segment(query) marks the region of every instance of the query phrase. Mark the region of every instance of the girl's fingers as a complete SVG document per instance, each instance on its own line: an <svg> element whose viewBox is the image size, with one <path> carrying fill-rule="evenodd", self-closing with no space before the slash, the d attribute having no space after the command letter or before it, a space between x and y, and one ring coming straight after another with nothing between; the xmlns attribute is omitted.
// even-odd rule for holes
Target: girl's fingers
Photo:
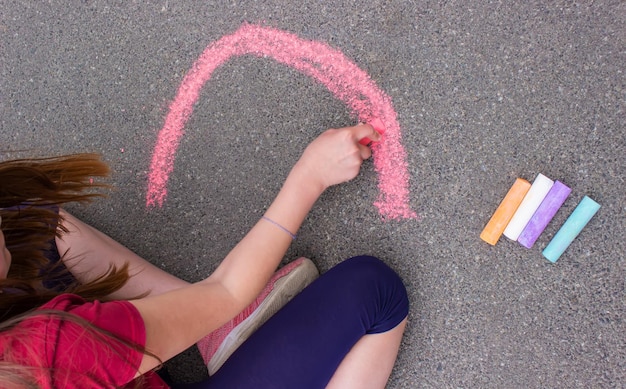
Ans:
<svg viewBox="0 0 626 389"><path fill-rule="evenodd" d="M367 146L361 145L363 144L358 143L357 146L359 149L360 155L362 160L365 160L371 157L372 153L371 149Z"/></svg>

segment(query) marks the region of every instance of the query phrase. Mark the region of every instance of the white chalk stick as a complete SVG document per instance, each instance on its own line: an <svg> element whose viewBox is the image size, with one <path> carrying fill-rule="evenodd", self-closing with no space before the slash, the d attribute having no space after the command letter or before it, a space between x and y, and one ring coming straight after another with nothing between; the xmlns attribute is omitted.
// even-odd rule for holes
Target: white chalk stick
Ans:
<svg viewBox="0 0 626 389"><path fill-rule="evenodd" d="M506 237L512 240L517 240L519 236L551 188L554 182L542 174L538 174L528 192L522 201L519 207L513 216L503 233Z"/></svg>

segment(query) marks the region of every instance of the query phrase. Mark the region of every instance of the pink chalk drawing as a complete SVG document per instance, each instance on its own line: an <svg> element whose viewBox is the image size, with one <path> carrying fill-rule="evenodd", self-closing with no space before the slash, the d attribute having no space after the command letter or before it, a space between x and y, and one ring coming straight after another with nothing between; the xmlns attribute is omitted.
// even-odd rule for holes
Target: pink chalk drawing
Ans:
<svg viewBox="0 0 626 389"><path fill-rule="evenodd" d="M375 119L381 120L386 129L383 140L372 145L374 167L378 177L378 197L374 204L384 219L405 219L417 217L409 204L409 177L405 151L401 143L401 130L390 97L377 87L368 74L352 62L341 52L324 43L301 39L297 35L277 29L246 23L233 33L209 44L184 78L171 104L163 126L158 135L149 170L146 203L147 208L162 206L167 195L167 182L174 166L176 150L184 133L184 126L192 114L194 105L204 84L210 79L214 71L232 57L248 55L271 59L295 69L321 83L337 98L345 103L360 122L370 122Z"/></svg>

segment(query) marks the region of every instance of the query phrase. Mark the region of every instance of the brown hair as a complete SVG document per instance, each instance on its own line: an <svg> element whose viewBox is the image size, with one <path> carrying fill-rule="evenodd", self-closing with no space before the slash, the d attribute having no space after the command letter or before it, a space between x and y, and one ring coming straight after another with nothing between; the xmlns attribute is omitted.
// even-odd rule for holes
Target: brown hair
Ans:
<svg viewBox="0 0 626 389"><path fill-rule="evenodd" d="M0 162L0 214L7 247L12 257L12 263L6 280L0 280L0 289L11 288L11 293L3 293L0 297L0 320L5 320L13 316L38 307L63 292L75 293L88 300L101 299L122 287L129 278L127 266L120 269L112 268L105 274L88 284L73 283L61 291L48 290L42 287L42 268L49 262L44 253L50 249L55 237L65 232L57 207L70 202L86 202L103 195L93 190L108 186L93 179L109 176L109 167L95 154L76 154L61 157L34 159L24 159Z"/></svg>
<svg viewBox="0 0 626 389"><path fill-rule="evenodd" d="M49 262L45 253L50 250L55 237L67 232L62 225L62 218L58 212L58 207L71 202L88 202L103 195L93 190L108 186L93 179L108 177L109 169L97 154L76 154L60 157L33 159L23 159L0 162L0 214L7 247L12 257L12 262L6 279L0 281L0 331L7 331L26 318L38 315L56 315L65 320L73 321L93 332L125 344L144 353L143 347L125 342L115 336L94 327L84 320L62 312L57 313L33 311L62 293L74 293L89 301L97 300L106 301L108 295L120 289L129 279L128 264L118 268L113 266L104 274L87 284L71 283L60 290L45 289L42 282L44 276L41 271ZM17 387L31 387L35 381L33 367L23 366L11 360L10 350L4 349L0 358L0 382L12 383ZM56 276L69 271L63 266L59 265Z"/></svg>

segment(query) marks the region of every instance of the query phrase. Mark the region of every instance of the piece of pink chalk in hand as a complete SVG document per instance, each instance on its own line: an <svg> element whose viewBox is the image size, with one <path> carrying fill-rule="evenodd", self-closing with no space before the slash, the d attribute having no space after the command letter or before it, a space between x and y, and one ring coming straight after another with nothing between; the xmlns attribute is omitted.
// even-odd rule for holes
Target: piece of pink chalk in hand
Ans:
<svg viewBox="0 0 626 389"><path fill-rule="evenodd" d="M377 118L372 120L369 124L373 126L374 130L376 130L380 135L384 135L385 131L385 127L381 120ZM364 137L358 142L361 144L367 146L373 141L366 137Z"/></svg>

